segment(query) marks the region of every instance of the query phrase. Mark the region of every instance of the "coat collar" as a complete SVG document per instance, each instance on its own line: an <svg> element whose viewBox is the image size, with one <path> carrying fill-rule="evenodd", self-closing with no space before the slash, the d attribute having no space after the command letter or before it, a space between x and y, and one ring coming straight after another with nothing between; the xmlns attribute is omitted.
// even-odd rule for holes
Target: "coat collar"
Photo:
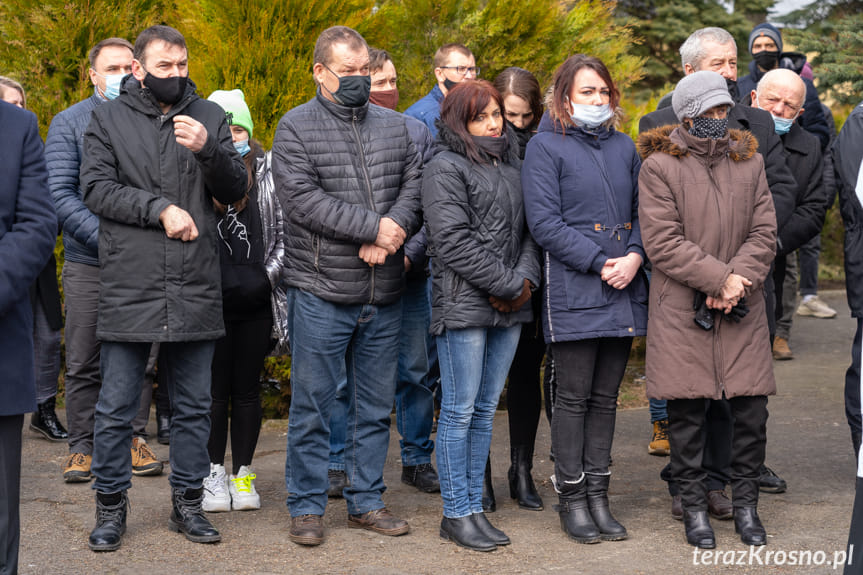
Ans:
<svg viewBox="0 0 863 575"><path fill-rule="evenodd" d="M652 129L639 135L637 146L640 156L644 159L655 153L663 153L676 157L685 157L689 155L708 157L719 157L727 154L732 161L742 161L752 158L757 150L757 139L748 131L735 129L729 130L727 137L719 140L710 141L692 136L679 125L669 125Z"/></svg>
<svg viewBox="0 0 863 575"><path fill-rule="evenodd" d="M316 99L320 105L338 119L342 121L350 123L355 119L360 121L364 120L367 114L369 105L368 102L362 106L354 108L338 104L328 99L322 95L321 89L319 86L316 92Z"/></svg>

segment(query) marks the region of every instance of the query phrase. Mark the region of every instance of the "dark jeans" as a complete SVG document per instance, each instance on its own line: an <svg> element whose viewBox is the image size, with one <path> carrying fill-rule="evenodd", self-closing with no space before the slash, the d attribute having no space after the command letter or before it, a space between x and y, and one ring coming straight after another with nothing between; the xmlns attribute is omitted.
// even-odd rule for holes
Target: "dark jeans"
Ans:
<svg viewBox="0 0 863 575"><path fill-rule="evenodd" d="M51 328L42 303L37 299L33 306L33 319L34 327L33 336L36 382L36 401L40 404L56 396L58 385L58 380L61 364L61 330L55 330Z"/></svg>
<svg viewBox="0 0 863 575"><path fill-rule="evenodd" d="M555 475L559 485L581 482L583 473L607 475L616 419L616 404L620 383L624 374L633 338L599 338L551 344L553 351L558 383L551 428L552 434L552 449L555 456Z"/></svg>
<svg viewBox="0 0 863 575"><path fill-rule="evenodd" d="M708 418L706 402L719 403L705 398L668 400L669 436L671 448L671 470L674 480L679 486L684 509L700 511L707 510L707 500L706 471L704 467L705 424ZM733 420L732 456L730 464L732 492L732 500L735 507L756 507L758 502L758 488L759 470L764 461L766 445L767 396L742 396L728 400Z"/></svg>
<svg viewBox="0 0 863 575"><path fill-rule="evenodd" d="M224 464L228 433L229 403L231 416L230 429L233 473L237 474L241 466L251 464L259 436L262 418L260 374L270 346L272 323L272 316L246 321L225 321L226 336L216 341L212 369L211 433L207 447L211 463Z"/></svg>
<svg viewBox="0 0 863 575"><path fill-rule="evenodd" d="M20 532L20 518L19 513L21 458L22 440L21 433L24 415L0 416L0 492L2 496L0 500L0 575L13 575L18 573L18 563Z"/></svg>
<svg viewBox="0 0 863 575"><path fill-rule="evenodd" d="M704 424L704 452L702 462L702 466L706 473L705 484L705 489L709 491L724 489L731 479L730 472L732 453L733 417L730 403L726 400L705 400L705 414L706 420ZM660 475L661 479L668 482L669 493L673 496L680 493L680 489L673 479L672 465L670 461L663 469Z"/></svg>
<svg viewBox="0 0 863 575"><path fill-rule="evenodd" d="M821 236L818 234L805 244L799 248L799 289L801 296L812 295L817 295L817 290L818 270L821 247Z"/></svg>
<svg viewBox="0 0 863 575"><path fill-rule="evenodd" d="M846 418L850 427L852 434L860 434L863 429L863 422L861 422L861 345L863 345L863 318L857 318L857 328L852 346L852 362L847 371L845 381L845 404Z"/></svg>
<svg viewBox="0 0 863 575"><path fill-rule="evenodd" d="M113 493L131 488L131 457L132 421L140 407L140 395L151 344L134 342L102 342L101 363L104 382L96 406L95 435L92 470L96 478L93 488L103 493ZM209 471L209 459L206 447L210 431L209 415L210 411L211 369L215 343L211 341L161 342L160 349L166 370L170 375L172 384L169 388L173 410L170 444L170 463L172 471L168 481L174 488L198 488Z"/></svg>
<svg viewBox="0 0 863 575"><path fill-rule="evenodd" d="M542 408L542 386L540 380L540 370L546 348L538 322L530 322L522 325L520 337L513 361L509 371L507 393L507 404L510 440L511 447L525 447L532 450L534 447L538 424Z"/></svg>

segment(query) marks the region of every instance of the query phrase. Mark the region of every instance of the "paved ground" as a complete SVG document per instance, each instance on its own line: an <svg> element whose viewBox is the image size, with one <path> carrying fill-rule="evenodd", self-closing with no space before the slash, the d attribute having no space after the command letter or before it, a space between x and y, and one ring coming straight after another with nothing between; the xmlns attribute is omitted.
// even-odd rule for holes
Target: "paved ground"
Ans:
<svg viewBox="0 0 863 575"><path fill-rule="evenodd" d="M514 544L490 554L466 551L438 537L441 506L438 494L421 494L400 483L397 433L394 428L385 476L389 489L384 497L391 510L410 521L412 532L404 537L390 538L347 528L345 502L333 501L326 514L327 542L316 548L302 548L287 540L289 517L285 504L284 472L285 421L266 421L254 463L264 507L258 512L236 512L212 516L224 537L218 545L196 545L167 530L169 495L167 477L135 478L127 534L118 553L96 554L87 550L86 539L94 521L93 493L87 484L64 484L60 476L66 446L41 440L25 429L22 498L21 573L117 573L121 574L202 573L497 573L677 574L692 573L841 573L841 567L789 565L800 551L810 551L813 563L844 551L854 488L854 460L844 413L842 390L854 329L842 292L828 292L821 296L841 313L832 321L796 317L791 344L797 359L775 364L780 394L770 400L768 464L790 483L787 494L761 496L760 513L768 529L769 545L744 565L721 565L748 552L735 535L732 522L713 521L718 541L719 565L693 565L693 549L684 542L682 524L669 518L669 498L657 474L667 460L646 454L650 420L646 408L619 413L613 454L612 509L631 534L628 541L579 546L560 532L550 481L549 432L545 419L541 423L534 474L547 507L541 512L520 511L507 496L505 473L508 463L506 412L498 413L492 456L499 509L490 519L509 534ZM760 566L769 550L777 555L769 561L786 565ZM153 444L158 456L167 460L168 447ZM714 559L698 556L698 563Z"/></svg>

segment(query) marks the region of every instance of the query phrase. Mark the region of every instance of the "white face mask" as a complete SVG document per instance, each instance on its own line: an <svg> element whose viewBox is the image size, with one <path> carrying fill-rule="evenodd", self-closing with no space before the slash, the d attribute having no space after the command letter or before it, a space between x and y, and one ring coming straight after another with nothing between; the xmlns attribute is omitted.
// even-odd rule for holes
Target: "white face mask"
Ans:
<svg viewBox="0 0 863 575"><path fill-rule="evenodd" d="M572 111L571 118L576 125L590 129L596 129L612 117L613 113L609 104L596 105L574 104L568 99L567 100Z"/></svg>

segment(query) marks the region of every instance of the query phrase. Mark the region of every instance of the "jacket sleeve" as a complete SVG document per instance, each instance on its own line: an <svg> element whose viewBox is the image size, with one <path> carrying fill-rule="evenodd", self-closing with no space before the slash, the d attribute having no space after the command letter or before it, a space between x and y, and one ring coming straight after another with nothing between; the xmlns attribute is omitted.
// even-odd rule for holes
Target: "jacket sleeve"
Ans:
<svg viewBox="0 0 863 575"><path fill-rule="evenodd" d="M536 143L535 138L528 143L522 170L522 185L527 222L534 240L545 250L566 265L582 273L592 272L600 273L608 257L603 252L600 246L578 231L567 225L563 218L558 170L555 161L544 146Z"/></svg>
<svg viewBox="0 0 863 575"><path fill-rule="evenodd" d="M774 204L777 224L780 229L788 222L795 207L796 195L796 182L786 163L782 141L771 126L768 130L762 130L767 141L760 143L759 149L764 159L767 180Z"/></svg>
<svg viewBox="0 0 863 575"><path fill-rule="evenodd" d="M410 137L405 126L404 138L407 151L402 172L400 188L397 200L389 209L385 215L397 223L406 233L408 238L417 231L421 224L421 193L422 159Z"/></svg>
<svg viewBox="0 0 863 575"><path fill-rule="evenodd" d="M98 249L98 217L89 210L84 204L79 183L79 172L81 160L74 130L69 118L64 114L58 114L52 121L46 138L45 155L48 171L48 183L57 214L59 224L63 232L69 235L95 253Z"/></svg>
<svg viewBox="0 0 863 575"><path fill-rule="evenodd" d="M411 262L412 267L420 266L425 267L425 263L427 259L426 253L428 244L425 226L424 226L406 242L404 247L405 255Z"/></svg>
<svg viewBox="0 0 863 575"><path fill-rule="evenodd" d="M744 242L729 262L731 271L746 278L754 284L746 290L748 294L753 293L765 280L776 253L776 221L773 203L764 172L759 166L759 173L749 234Z"/></svg>
<svg viewBox="0 0 863 575"><path fill-rule="evenodd" d="M517 298L522 293L524 276L520 276L506 265L501 258L491 252L476 239L476 232L472 229L468 196L467 183L454 165L443 160L430 163L422 183L422 200L430 241L434 247L435 255L457 274L475 287L493 296L508 300Z"/></svg>
<svg viewBox="0 0 863 575"><path fill-rule="evenodd" d="M159 217L163 210L172 205L170 201L143 189L124 185L117 181L119 168L112 148L112 144L97 109L93 114L84 136L84 154L80 174L84 204L95 214L122 223L141 227L161 228Z"/></svg>
<svg viewBox="0 0 863 575"><path fill-rule="evenodd" d="M779 255L785 255L798 249L821 231L828 206L828 199L824 189L823 175L824 171L824 163L820 148L816 147L812 152L812 157L808 160L812 168L805 186L787 223L779 230L780 246Z"/></svg>
<svg viewBox="0 0 863 575"><path fill-rule="evenodd" d="M515 268L516 275L522 278L528 279L534 287L539 287L541 282L541 250L532 237L526 224L525 223L523 236L520 248L519 258Z"/></svg>
<svg viewBox="0 0 863 575"><path fill-rule="evenodd" d="M304 146L297 126L283 117L276 131L273 146L273 174L277 195L292 224L298 225L316 234L339 241L361 244L374 243L377 237L381 215L365 207L343 201L327 193L321 186L315 167Z"/></svg>
<svg viewBox="0 0 863 575"><path fill-rule="evenodd" d="M20 303L49 259L55 244L57 221L47 182L47 171L42 143L39 134L35 115L28 112L26 122L22 121L23 137L13 142L5 141L4 146L21 147L10 155L20 154L21 161L17 185L13 190L4 190L4 194L15 195L14 212L10 226L0 237L0 317L6 315L12 307ZM8 131L3 138L10 138Z"/></svg>
<svg viewBox="0 0 863 575"><path fill-rule="evenodd" d="M844 242L844 264L846 279L846 296L853 316L858 318L863 317L863 205L856 189L860 185L858 181L863 160L863 107L859 106L848 116L833 146L833 155L840 210L845 229Z"/></svg>
<svg viewBox="0 0 863 575"><path fill-rule="evenodd" d="M284 239L285 235L285 226L283 210L273 188L271 156L268 151L258 175L258 186L261 191L260 197L266 194L268 201L267 208L273 211L268 219L272 224L272 229L268 232L274 236L273 246L266 259L265 268L271 287L274 291L280 282L284 265L285 249Z"/></svg>
<svg viewBox="0 0 863 575"><path fill-rule="evenodd" d="M704 251L698 244L686 239L681 218L675 197L662 172L661 166L650 157L642 164L639 176L639 189L640 193L639 212L640 227L646 253L654 268L658 269L676 281L714 297L718 296L727 277L732 271L731 265L725 263Z"/></svg>
<svg viewBox="0 0 863 575"><path fill-rule="evenodd" d="M220 114L218 127L215 132L208 130L207 139L202 149L195 154L202 173L207 191L217 200L225 205L238 201L244 196L248 182L245 165L241 157L234 149L231 135L224 114Z"/></svg>

